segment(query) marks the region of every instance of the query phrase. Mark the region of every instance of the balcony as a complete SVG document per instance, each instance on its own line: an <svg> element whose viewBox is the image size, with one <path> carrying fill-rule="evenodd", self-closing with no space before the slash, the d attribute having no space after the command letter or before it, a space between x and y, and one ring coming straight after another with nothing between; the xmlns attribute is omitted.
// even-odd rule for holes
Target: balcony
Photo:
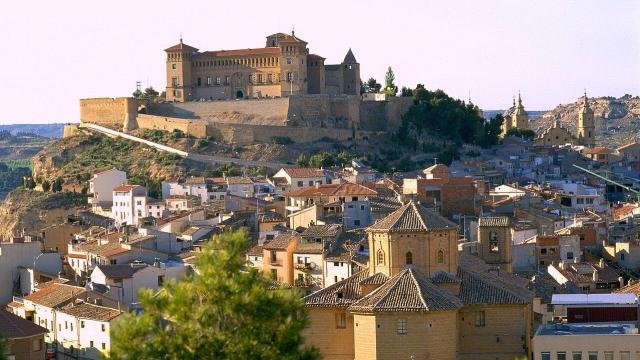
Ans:
<svg viewBox="0 0 640 360"><path fill-rule="evenodd" d="M283 266L282 260L276 259L271 259L269 262L270 265L273 266Z"/></svg>
<svg viewBox="0 0 640 360"><path fill-rule="evenodd" d="M295 269L298 270L306 272L309 271L316 269L316 264L311 262L312 263L296 263L295 265Z"/></svg>

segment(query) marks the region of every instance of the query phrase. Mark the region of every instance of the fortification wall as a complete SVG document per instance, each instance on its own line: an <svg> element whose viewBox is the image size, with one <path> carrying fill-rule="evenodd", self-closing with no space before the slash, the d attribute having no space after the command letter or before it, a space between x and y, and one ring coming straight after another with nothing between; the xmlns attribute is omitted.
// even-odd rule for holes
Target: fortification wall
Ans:
<svg viewBox="0 0 640 360"><path fill-rule="evenodd" d="M63 126L63 138L66 138L71 137L78 134L79 130L79 126L76 124L68 124Z"/></svg>
<svg viewBox="0 0 640 360"><path fill-rule="evenodd" d="M353 131L349 129L316 128L302 127L284 127L276 126L231 124L213 123L207 125L207 135L219 140L238 145L245 145L257 142L271 142L273 138L277 136L289 138L296 142L310 142L319 140L324 137L342 141L350 139L353 135Z"/></svg>
<svg viewBox="0 0 640 360"><path fill-rule="evenodd" d="M380 131L395 130L401 125L402 115L408 111L413 102L412 97L394 97L384 101L362 101L360 104L360 128L375 131Z"/></svg>
<svg viewBox="0 0 640 360"><path fill-rule="evenodd" d="M256 99L234 100L225 100L201 102L169 103L159 104L155 104L149 107L148 112L150 114L169 117L192 119L200 119L220 123L250 124L259 125L264 125L285 126L288 115L289 107L289 98L279 98L277 99Z"/></svg>
<svg viewBox="0 0 640 360"><path fill-rule="evenodd" d="M111 127L122 128L127 114L134 119L138 106L147 102L141 101L131 98L122 97L120 98L102 98L80 99L80 121L83 123L93 123Z"/></svg>
<svg viewBox="0 0 640 360"><path fill-rule="evenodd" d="M193 120L174 118L144 114L138 114L137 119L138 127L142 129L153 129L171 132L175 130L179 130L194 137L203 138L207 136L207 124L202 120Z"/></svg>

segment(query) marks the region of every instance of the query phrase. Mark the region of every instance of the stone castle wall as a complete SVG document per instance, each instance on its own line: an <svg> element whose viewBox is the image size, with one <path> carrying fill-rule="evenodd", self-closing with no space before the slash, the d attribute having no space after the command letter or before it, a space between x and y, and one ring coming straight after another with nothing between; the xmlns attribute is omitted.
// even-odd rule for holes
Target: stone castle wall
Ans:
<svg viewBox="0 0 640 360"><path fill-rule="evenodd" d="M82 123L93 123L115 129L122 129L126 121L128 125L126 131L137 128L171 131L176 129L200 138L208 136L227 142L237 144L247 144L255 142L271 142L273 137L288 137L297 142L315 141L325 137L343 141L353 137L366 137L369 132L395 130L400 124L402 114L410 107L411 98L393 98L388 101L361 101L358 96L347 96L309 95L285 98L154 104L130 98L104 98L80 100L80 117ZM144 109L145 114L138 113L138 109Z"/></svg>

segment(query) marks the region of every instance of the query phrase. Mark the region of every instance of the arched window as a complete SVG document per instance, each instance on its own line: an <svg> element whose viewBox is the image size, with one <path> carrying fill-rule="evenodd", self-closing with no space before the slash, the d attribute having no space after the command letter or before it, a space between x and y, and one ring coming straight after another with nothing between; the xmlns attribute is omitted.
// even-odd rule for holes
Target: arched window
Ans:
<svg viewBox="0 0 640 360"><path fill-rule="evenodd" d="M410 251L406 253L406 264L409 265L413 264L413 259L412 254Z"/></svg>
<svg viewBox="0 0 640 360"><path fill-rule="evenodd" d="M444 262L444 252L443 250L439 250L437 253L437 263L439 264L443 264Z"/></svg>
<svg viewBox="0 0 640 360"><path fill-rule="evenodd" d="M384 258L384 253L380 248L377 253L377 264L384 264L385 259Z"/></svg>

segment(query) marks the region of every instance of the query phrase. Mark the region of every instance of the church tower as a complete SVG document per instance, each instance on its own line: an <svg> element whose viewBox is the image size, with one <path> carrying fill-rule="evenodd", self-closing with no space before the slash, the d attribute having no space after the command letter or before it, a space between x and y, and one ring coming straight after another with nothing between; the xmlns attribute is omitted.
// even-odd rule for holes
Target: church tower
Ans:
<svg viewBox="0 0 640 360"><path fill-rule="evenodd" d="M518 95L518 102L512 115L512 127L522 130L529 129L529 121L528 114L524 108L521 98L520 93Z"/></svg>
<svg viewBox="0 0 640 360"><path fill-rule="evenodd" d="M192 96L192 55L198 51L198 49L183 43L182 36L178 44L164 50L167 54L166 69L167 78L166 95L166 101L177 101L182 102L191 100Z"/></svg>
<svg viewBox="0 0 640 360"><path fill-rule="evenodd" d="M578 138L579 144L588 147L595 147L595 125L594 114L593 110L589 107L587 95L585 91L583 102L579 112L578 131Z"/></svg>
<svg viewBox="0 0 640 360"><path fill-rule="evenodd" d="M503 114L503 122L501 126L501 137L505 137L507 132L512 128L512 116L515 109L516 108L515 97L513 99L513 106L509 109Z"/></svg>
<svg viewBox="0 0 640 360"><path fill-rule="evenodd" d="M512 240L509 217L481 217L478 221L478 256L488 264L497 268L503 271L512 272Z"/></svg>

